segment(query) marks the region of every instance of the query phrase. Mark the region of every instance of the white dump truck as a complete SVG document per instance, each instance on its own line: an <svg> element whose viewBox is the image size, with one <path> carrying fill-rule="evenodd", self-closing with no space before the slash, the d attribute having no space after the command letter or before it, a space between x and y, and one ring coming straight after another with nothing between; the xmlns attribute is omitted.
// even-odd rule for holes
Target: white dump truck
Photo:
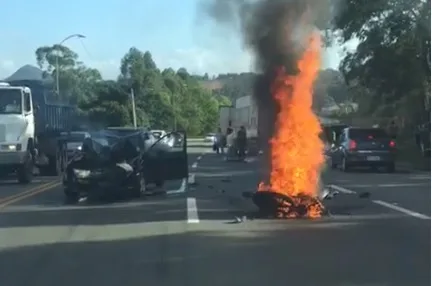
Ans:
<svg viewBox="0 0 432 286"><path fill-rule="evenodd" d="M219 125L224 133L228 127L233 128L236 132L242 125L246 128L248 136L252 138L257 137L258 133L258 109L251 96L245 96L237 99L234 106L221 106L219 110Z"/></svg>
<svg viewBox="0 0 432 286"><path fill-rule="evenodd" d="M72 106L58 103L54 104L48 104L46 98L47 91L51 92L52 88L46 87L42 81L21 80L0 83L0 175L16 174L19 183L30 183L33 177L34 167L38 167L41 175L59 176L67 163L67 151L65 138L60 132L67 130L74 121L73 117L76 113L76 108Z"/></svg>

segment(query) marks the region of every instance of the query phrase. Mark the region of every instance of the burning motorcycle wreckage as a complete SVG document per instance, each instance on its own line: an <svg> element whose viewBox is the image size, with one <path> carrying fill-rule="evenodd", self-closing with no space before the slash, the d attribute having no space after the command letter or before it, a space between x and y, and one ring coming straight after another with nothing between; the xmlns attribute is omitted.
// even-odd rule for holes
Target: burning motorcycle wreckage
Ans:
<svg viewBox="0 0 432 286"><path fill-rule="evenodd" d="M64 194L68 203L76 203L82 199L97 200L101 199L138 198L149 194L149 186L153 184L163 194L163 186L165 181L183 179L188 177L188 167L185 134L180 132L173 132L166 135L174 134L184 137L180 146L173 147L163 143L161 137L157 140L149 140L145 138L146 134L140 131L124 136L119 136L108 131L92 132L92 135L84 140L82 147L68 163L63 176Z"/></svg>

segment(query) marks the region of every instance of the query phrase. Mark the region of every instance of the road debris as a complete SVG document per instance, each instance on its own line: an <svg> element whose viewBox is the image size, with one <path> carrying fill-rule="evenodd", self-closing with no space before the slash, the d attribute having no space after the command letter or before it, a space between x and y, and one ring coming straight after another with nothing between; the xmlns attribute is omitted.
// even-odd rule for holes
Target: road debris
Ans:
<svg viewBox="0 0 432 286"><path fill-rule="evenodd" d="M290 196L276 192L268 191L257 191L252 196L252 200L259 209L260 215L269 218L316 218L320 217L326 213L325 208L321 201L317 198L305 195Z"/></svg>

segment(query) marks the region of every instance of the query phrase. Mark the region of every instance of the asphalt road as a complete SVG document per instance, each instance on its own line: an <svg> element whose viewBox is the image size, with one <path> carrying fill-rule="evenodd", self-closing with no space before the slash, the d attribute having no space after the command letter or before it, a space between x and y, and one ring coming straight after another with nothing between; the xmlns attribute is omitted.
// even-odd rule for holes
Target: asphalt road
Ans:
<svg viewBox="0 0 432 286"><path fill-rule="evenodd" d="M259 160L244 163L223 161L222 157L209 153L210 147L191 141L189 160L192 174L188 188L182 188L180 182L169 183L169 195L107 204L82 204L74 206L64 205L61 188L56 187L2 206L0 217L0 281L2 286L97 285L224 285L228 286L285 285L327 285L331 286L354 285L430 285L430 173L411 173L402 171L396 174L380 174L363 171L348 173L329 171L324 176L325 182L341 193L327 204L333 215L317 220L256 220L248 218L238 223L237 217L248 216L255 206L240 196L242 192L254 190L259 180ZM0 188L3 197L23 190L14 185L5 185ZM359 198L358 194L367 191L372 195L368 198Z"/></svg>

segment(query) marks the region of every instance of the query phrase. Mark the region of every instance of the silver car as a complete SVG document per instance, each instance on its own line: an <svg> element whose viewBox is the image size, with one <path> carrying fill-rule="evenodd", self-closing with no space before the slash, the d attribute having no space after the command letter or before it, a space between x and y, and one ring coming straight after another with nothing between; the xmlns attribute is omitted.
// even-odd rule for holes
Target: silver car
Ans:
<svg viewBox="0 0 432 286"><path fill-rule="evenodd" d="M214 133L209 133L205 136L204 141L205 142L211 142L211 143L215 142L216 138L216 134Z"/></svg>

